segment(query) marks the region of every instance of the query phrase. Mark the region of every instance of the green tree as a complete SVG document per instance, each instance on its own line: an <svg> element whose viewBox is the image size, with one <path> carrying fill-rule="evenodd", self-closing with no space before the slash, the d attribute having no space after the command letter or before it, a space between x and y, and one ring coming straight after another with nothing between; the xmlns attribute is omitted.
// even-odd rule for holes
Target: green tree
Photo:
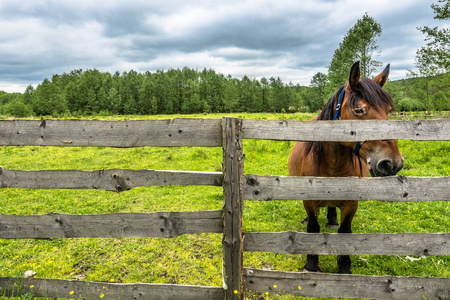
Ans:
<svg viewBox="0 0 450 300"><path fill-rule="evenodd" d="M438 91L438 92L432 95L431 99L430 103L431 102L432 109L437 111L450 110L450 102L448 98L444 93L443 91Z"/></svg>
<svg viewBox="0 0 450 300"><path fill-rule="evenodd" d="M157 114L158 112L158 100L154 95L151 100L151 113L153 114Z"/></svg>
<svg viewBox="0 0 450 300"><path fill-rule="evenodd" d="M306 100L306 104L311 112L314 112L322 108L325 103L327 96L328 79L325 73L318 72L312 77L310 84L310 88L308 96Z"/></svg>
<svg viewBox="0 0 450 300"><path fill-rule="evenodd" d="M348 80L348 72L355 61L360 61L361 73L362 77L369 77L376 68L382 65L382 63L372 58L376 50L378 50L377 39L382 33L382 27L377 21L366 13L362 18L357 20L356 24L347 32L339 46L335 51L329 66L328 67L328 77L333 87L340 86Z"/></svg>
<svg viewBox="0 0 450 300"><path fill-rule="evenodd" d="M426 26L418 28L426 36L425 41L427 41L427 46L420 48L417 52L417 56L428 62L426 63L432 64L434 68L447 71L450 71L450 27L439 28L438 26L432 28ZM431 6L435 14L435 19L444 20L450 20L450 0L438 0L438 4L432 4Z"/></svg>
<svg viewBox="0 0 450 300"><path fill-rule="evenodd" d="M435 80L437 74L448 72L442 76L446 77L448 82L450 67L450 28L443 28L439 29L437 26L433 28L426 26L417 29L427 35L424 41L427 41L427 45L417 50L416 55L416 71L409 71L409 75L415 77L420 76L423 83L423 88L426 92L426 105L428 113L430 113L430 100L432 97L433 101L432 106L436 109L442 109L447 106L445 102L445 94L440 94L439 96L435 96L430 89L430 80ZM431 6L435 13L435 19L447 20L450 19L450 0L438 0L438 4L432 4ZM437 103L441 103L444 105L437 105Z"/></svg>
<svg viewBox="0 0 450 300"><path fill-rule="evenodd" d="M36 114L41 115L49 115L63 113L67 111L67 105L57 85L51 82L46 78L41 84L37 86L33 99L33 109Z"/></svg>
<svg viewBox="0 0 450 300"><path fill-rule="evenodd" d="M224 101L225 109L228 112L233 112L237 109L239 101L239 92L237 86L237 79L229 79L227 84L225 88L225 92L224 97L225 97Z"/></svg>
<svg viewBox="0 0 450 300"><path fill-rule="evenodd" d="M151 74L146 74L143 81L142 85L139 91L139 105L141 106L141 110L143 114L151 114L152 110L152 105L151 103L153 96L154 85L151 79Z"/></svg>
<svg viewBox="0 0 450 300"><path fill-rule="evenodd" d="M19 100L15 100L3 106L3 113L6 115L11 115L15 117L27 117L32 115L33 113L32 108L27 105L21 101Z"/></svg>
<svg viewBox="0 0 450 300"><path fill-rule="evenodd" d="M32 101L33 94L35 90L33 86L32 85L28 85L25 90L24 93L23 98L23 102L28 105L31 105Z"/></svg>
<svg viewBox="0 0 450 300"><path fill-rule="evenodd" d="M264 77L263 77L260 82L261 82L262 95L262 111L266 112L270 111L270 103L269 103L271 95L271 89L270 91L269 81Z"/></svg>
<svg viewBox="0 0 450 300"><path fill-rule="evenodd" d="M122 102L121 97L116 88L114 87L113 87L109 90L107 99L110 104L110 110L112 114L117 114L121 113L122 109Z"/></svg>
<svg viewBox="0 0 450 300"><path fill-rule="evenodd" d="M276 80L274 77L271 77L269 81L270 81L271 95L270 103L270 107L271 111L277 112L281 112L282 110L287 111L289 107L290 101L288 90L279 77L278 76Z"/></svg>

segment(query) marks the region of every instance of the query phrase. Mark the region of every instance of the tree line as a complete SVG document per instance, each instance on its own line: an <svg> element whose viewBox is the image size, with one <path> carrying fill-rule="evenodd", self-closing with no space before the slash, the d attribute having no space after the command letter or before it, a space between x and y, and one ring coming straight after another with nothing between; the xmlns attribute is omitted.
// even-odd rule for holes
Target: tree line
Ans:
<svg viewBox="0 0 450 300"><path fill-rule="evenodd" d="M337 87L326 86L320 74L312 78L310 87L285 83L279 78L263 78L259 80L245 76L241 79L223 75L210 69L199 71L187 68L163 71L139 73L132 70L128 72L111 74L94 69L86 70L74 70L70 72L52 76L51 80L46 79L35 88L29 84L24 93L7 93L0 91L0 115L9 115L20 117L43 115L64 116L115 115L185 114L202 113L259 112L314 112L320 110ZM437 111L450 110L450 97L449 74L443 74L430 77L417 77L388 82L384 87L392 95L398 111L414 111L431 109Z"/></svg>
<svg viewBox="0 0 450 300"><path fill-rule="evenodd" d="M211 69L206 69L199 71L185 67L181 69L160 70L153 72L140 73L133 70L121 74L117 72L113 74L95 69L83 70L74 70L68 73L53 75L51 79L46 79L35 88L29 85L23 94L17 93L11 94L0 92L0 113L17 116L40 115L68 116L81 115L116 115L121 114L132 115L165 114L217 113L238 112L280 112L306 105L303 95L306 88L299 85L286 84L279 78L275 78L256 80L245 76L241 79L235 78L218 73Z"/></svg>

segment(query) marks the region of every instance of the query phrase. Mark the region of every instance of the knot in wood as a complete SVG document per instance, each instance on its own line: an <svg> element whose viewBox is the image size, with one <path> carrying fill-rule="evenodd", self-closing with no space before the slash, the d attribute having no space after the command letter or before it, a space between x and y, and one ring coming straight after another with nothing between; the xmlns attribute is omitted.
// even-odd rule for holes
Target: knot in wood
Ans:
<svg viewBox="0 0 450 300"><path fill-rule="evenodd" d="M259 183L256 178L250 177L248 177L247 180L247 184L251 186L258 186L259 184Z"/></svg>
<svg viewBox="0 0 450 300"><path fill-rule="evenodd" d="M292 242L296 241L295 240L295 237L293 233L290 233L288 239Z"/></svg>

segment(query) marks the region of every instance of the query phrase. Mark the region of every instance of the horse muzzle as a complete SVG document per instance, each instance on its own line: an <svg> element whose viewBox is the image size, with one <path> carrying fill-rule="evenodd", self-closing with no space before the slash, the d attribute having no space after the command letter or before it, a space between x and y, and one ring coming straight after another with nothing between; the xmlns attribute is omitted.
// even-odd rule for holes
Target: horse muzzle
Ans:
<svg viewBox="0 0 450 300"><path fill-rule="evenodd" d="M391 176L397 174L403 167L403 162L404 160L402 156L401 161L398 161L387 158L384 158L379 160L373 159L375 158L368 157L367 161L370 173L372 177L376 177Z"/></svg>

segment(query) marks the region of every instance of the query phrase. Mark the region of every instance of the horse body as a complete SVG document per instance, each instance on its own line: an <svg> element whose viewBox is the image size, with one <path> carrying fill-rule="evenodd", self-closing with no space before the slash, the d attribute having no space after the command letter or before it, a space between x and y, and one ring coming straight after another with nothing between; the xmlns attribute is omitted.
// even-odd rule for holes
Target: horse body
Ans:
<svg viewBox="0 0 450 300"><path fill-rule="evenodd" d="M288 166L290 176L344 177L352 176L367 177L369 173L373 176L385 176L394 175L403 167L403 160L397 146L396 142L392 140L385 141L369 141L357 146L355 142L296 142L289 157ZM359 62L352 66L348 83L340 88L328 102L319 116L309 121L331 120L340 114L340 119L372 119L387 120L387 115L393 106L392 99L382 88L387 79L389 71L389 66L373 80L360 77ZM333 228L339 226L338 233L351 233L351 223L358 207L358 201L340 201L321 200L317 201L303 201L304 206L307 213L307 233L313 233L320 232L320 226L318 222L318 212L320 207L328 207L327 217L329 226ZM350 273L351 262L348 255L338 256L339 273ZM310 271L319 271L318 255L307 255L305 270ZM336 207L341 210L340 225L336 221ZM341 111L336 114L336 108Z"/></svg>

